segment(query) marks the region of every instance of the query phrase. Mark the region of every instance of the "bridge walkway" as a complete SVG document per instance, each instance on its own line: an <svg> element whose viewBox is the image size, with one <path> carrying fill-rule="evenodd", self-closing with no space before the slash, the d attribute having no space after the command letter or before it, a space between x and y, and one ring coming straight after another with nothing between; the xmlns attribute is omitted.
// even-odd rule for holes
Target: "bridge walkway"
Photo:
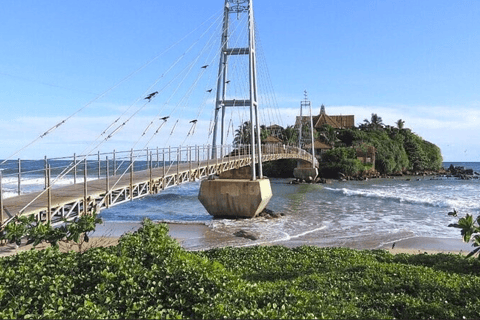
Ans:
<svg viewBox="0 0 480 320"><path fill-rule="evenodd" d="M9 198L3 200L2 225L8 222L16 215L35 215L39 221L51 221L53 225L63 223L63 219L71 219L94 211L99 212L103 209L152 194L156 194L170 187L190 182L227 171L251 165L251 155L234 155L221 158L203 160L178 162L168 165L140 171L134 171L126 172L123 176L117 175L97 179L64 186L48 188L43 191L31 193ZM294 159L303 160L308 162L312 161L311 154L293 147L278 148L265 148L262 155L263 162L285 159Z"/></svg>

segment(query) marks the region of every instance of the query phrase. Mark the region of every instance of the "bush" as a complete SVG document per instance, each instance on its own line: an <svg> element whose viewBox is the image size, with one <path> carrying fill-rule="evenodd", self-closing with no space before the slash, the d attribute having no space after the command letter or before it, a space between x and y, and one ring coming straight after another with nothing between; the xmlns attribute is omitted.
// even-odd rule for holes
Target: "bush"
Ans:
<svg viewBox="0 0 480 320"><path fill-rule="evenodd" d="M281 246L265 246L215 249L202 252L187 252L174 240L168 236L168 226L146 220L137 232L123 236L117 246L91 249L82 254L73 252L62 253L52 248L41 251L34 250L0 259L0 318L107 318L116 319L175 318L210 319L231 318L252 319L307 318L348 319L352 318L407 319L438 318L442 319L479 318L480 314L477 292L480 285L479 269L480 261L465 260L453 255L393 255L384 251L361 251L343 248L323 248L304 246L292 249Z"/></svg>
<svg viewBox="0 0 480 320"><path fill-rule="evenodd" d="M333 149L329 150L322 155L323 161L321 164L320 171L321 175L326 178L337 178L339 173L343 173L344 175L351 176L357 174L365 169L364 165L356 158L356 150L351 147L338 147Z"/></svg>

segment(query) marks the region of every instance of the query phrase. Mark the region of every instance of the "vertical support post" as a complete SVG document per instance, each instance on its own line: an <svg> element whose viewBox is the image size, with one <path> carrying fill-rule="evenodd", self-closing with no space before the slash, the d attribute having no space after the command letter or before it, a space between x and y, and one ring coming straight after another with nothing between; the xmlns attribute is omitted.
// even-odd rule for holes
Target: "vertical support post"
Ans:
<svg viewBox="0 0 480 320"><path fill-rule="evenodd" d="M310 107L310 125L311 139L311 143L312 161L312 168L315 168L315 152L314 143L313 122L312 109L310 101L308 101L308 103ZM305 93L306 95L306 92Z"/></svg>
<svg viewBox="0 0 480 320"><path fill-rule="evenodd" d="M21 193L21 160L19 157L18 162L18 195L22 194Z"/></svg>
<svg viewBox="0 0 480 320"><path fill-rule="evenodd" d="M200 147L198 146L196 146L196 155L198 170L200 167Z"/></svg>
<svg viewBox="0 0 480 320"><path fill-rule="evenodd" d="M4 170L0 169L0 227L2 227L5 220L4 210L3 203L3 192L2 185L3 175L3 171Z"/></svg>
<svg viewBox="0 0 480 320"><path fill-rule="evenodd" d="M177 150L177 167L176 165L177 169L177 185L179 182L178 183L179 174L179 163L181 159L181 146L179 146Z"/></svg>
<svg viewBox="0 0 480 320"><path fill-rule="evenodd" d="M47 172L47 178L48 176L47 183L48 183L47 188L47 221L50 222L51 222L51 215L52 211L51 204L51 199L52 195L51 192L51 169L50 165L48 165Z"/></svg>
<svg viewBox="0 0 480 320"><path fill-rule="evenodd" d="M101 166L100 155L100 151L98 151L98 179L100 179L101 173Z"/></svg>
<svg viewBox="0 0 480 320"><path fill-rule="evenodd" d="M225 107L224 102L226 95L226 86L227 88L226 80L227 82L226 76L228 64L228 58L227 51L228 47L229 11L229 5L228 0L226 0L224 10L223 26L221 40L221 50L219 62L219 67L217 81L217 86L216 99L214 121L214 125L212 145L212 157L217 158L217 142L218 120L218 114L221 108L222 110L221 135L221 144L223 144L224 134L224 127Z"/></svg>
<svg viewBox="0 0 480 320"><path fill-rule="evenodd" d="M251 132L252 166L252 180L256 180L256 175L255 164L256 160L255 149L255 143L258 143L258 162L260 174L260 178L262 178L261 146L260 135L260 124L258 120L258 106L257 93L256 56L254 24L254 17L252 0L249 0L248 13L249 17L248 21L249 27L248 26L249 34L249 65L250 99L250 110ZM257 130L257 137L255 137L255 125Z"/></svg>
<svg viewBox="0 0 480 320"><path fill-rule="evenodd" d="M149 170L149 174L150 186L149 188L150 194L153 194L153 185L152 168L152 151L150 151L150 157Z"/></svg>
<svg viewBox="0 0 480 320"><path fill-rule="evenodd" d="M159 148L157 145L156 150L157 165L157 169L159 166Z"/></svg>
<svg viewBox="0 0 480 320"><path fill-rule="evenodd" d="M263 175L262 156L262 152L261 148L262 148L261 142L260 125L258 113L258 107L259 106L255 105L255 109L256 127L257 140L258 150L257 154L258 156L258 164L259 178L262 179L263 179Z"/></svg>
<svg viewBox="0 0 480 320"><path fill-rule="evenodd" d="M133 183L134 165L134 158L133 154L134 152L132 147L131 151L130 160L130 200L134 201L133 200Z"/></svg>
<svg viewBox="0 0 480 320"><path fill-rule="evenodd" d="M47 156L45 156L44 159L45 175L44 174L45 178L45 191L47 187L47 167L48 163Z"/></svg>
<svg viewBox="0 0 480 320"><path fill-rule="evenodd" d="M206 158L207 162L207 176L209 176L210 169L209 168L209 162L210 158L209 145L207 145L207 160Z"/></svg>
<svg viewBox="0 0 480 320"><path fill-rule="evenodd" d="M76 184L77 176L77 167L76 154L75 152L73 157L74 161L74 184Z"/></svg>
<svg viewBox="0 0 480 320"><path fill-rule="evenodd" d="M166 167L165 152L165 148L163 148L163 178L165 178L166 174Z"/></svg>
<svg viewBox="0 0 480 320"><path fill-rule="evenodd" d="M169 159L168 157L169 163L169 168L171 165L171 147L170 145L168 149L169 153Z"/></svg>
<svg viewBox="0 0 480 320"><path fill-rule="evenodd" d="M117 167L116 166L116 152L114 148L113 153L113 176L117 175L116 174Z"/></svg>
<svg viewBox="0 0 480 320"><path fill-rule="evenodd" d="M149 153L150 154L150 157L151 155L150 153L149 150L148 146L146 149L146 167L147 165L146 169L149 169L150 162L149 161Z"/></svg>
<svg viewBox="0 0 480 320"><path fill-rule="evenodd" d="M88 168L87 161L87 157L85 157L84 164L84 208L83 213L84 215L88 214L88 205L87 200L88 202L87 194L88 196L87 189L87 166Z"/></svg>
<svg viewBox="0 0 480 320"><path fill-rule="evenodd" d="M109 185L109 159L107 154L106 159L106 189L105 202L106 208L109 208L110 202Z"/></svg>
<svg viewBox="0 0 480 320"><path fill-rule="evenodd" d="M191 176L192 166L192 155L191 153L192 149L190 145L188 148L189 167L189 176Z"/></svg>
<svg viewBox="0 0 480 320"><path fill-rule="evenodd" d="M298 144L299 150L299 154L302 147L302 133L303 119L302 108L303 110L303 105L301 102L300 113L300 117L299 134L299 146Z"/></svg>

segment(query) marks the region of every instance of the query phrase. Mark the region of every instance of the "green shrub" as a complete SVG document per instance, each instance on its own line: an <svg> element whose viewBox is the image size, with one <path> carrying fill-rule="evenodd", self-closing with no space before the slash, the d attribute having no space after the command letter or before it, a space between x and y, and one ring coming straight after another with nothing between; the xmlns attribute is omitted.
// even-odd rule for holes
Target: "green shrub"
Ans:
<svg viewBox="0 0 480 320"><path fill-rule="evenodd" d="M304 246L292 249L281 246L266 246L214 249L202 252L187 252L174 240L168 236L168 226L147 221L137 232L123 236L117 246L91 249L82 254L73 252L62 253L52 248L41 251L33 250L0 259L0 318L104 318L115 319L174 318L212 319L229 318L254 319L306 318L349 319L354 318L373 319L425 319L438 318L443 319L480 318L480 307L477 292L480 285L479 262L452 255L395 255L383 251L361 251L344 248L323 248Z"/></svg>

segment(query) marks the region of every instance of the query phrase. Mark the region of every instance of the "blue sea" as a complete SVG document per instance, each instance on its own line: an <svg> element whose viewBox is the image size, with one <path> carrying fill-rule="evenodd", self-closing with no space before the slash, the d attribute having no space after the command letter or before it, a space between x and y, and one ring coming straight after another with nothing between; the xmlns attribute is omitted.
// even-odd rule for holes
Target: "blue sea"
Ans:
<svg viewBox="0 0 480 320"><path fill-rule="evenodd" d="M367 243L375 243L379 245L413 237L427 237L460 239L459 230L447 226L456 220L446 213L455 209L462 215L468 213L476 215L480 214L480 179L464 180L442 177L438 178L428 177L397 177L393 179L373 179L366 181L350 181L346 182L334 181L330 184L288 184L292 179L271 179L273 196L267 208L286 214L278 219L257 218L250 220L240 220L212 219L197 199L200 181L170 188L160 193L114 207L101 212L101 216L106 223L115 224L139 222L146 218L156 221L163 221L187 224L194 223L206 224L213 234L224 235L222 243L218 243L218 237L183 244L192 249L201 249L218 246L235 245L248 245L250 240L231 236L237 231L241 229L256 233L261 238L255 243L276 244L299 241L304 244L319 244L323 246L345 245L362 247ZM11 168L4 170L3 186L4 196L13 196L18 192L15 163L11 162ZM30 175L29 183L23 183L22 193L41 189L44 183L43 173L39 172ZM462 166L480 172L480 162L460 163L445 162L444 166ZM59 184L73 183L73 177L67 176ZM95 178L94 169L92 174L89 178Z"/></svg>

